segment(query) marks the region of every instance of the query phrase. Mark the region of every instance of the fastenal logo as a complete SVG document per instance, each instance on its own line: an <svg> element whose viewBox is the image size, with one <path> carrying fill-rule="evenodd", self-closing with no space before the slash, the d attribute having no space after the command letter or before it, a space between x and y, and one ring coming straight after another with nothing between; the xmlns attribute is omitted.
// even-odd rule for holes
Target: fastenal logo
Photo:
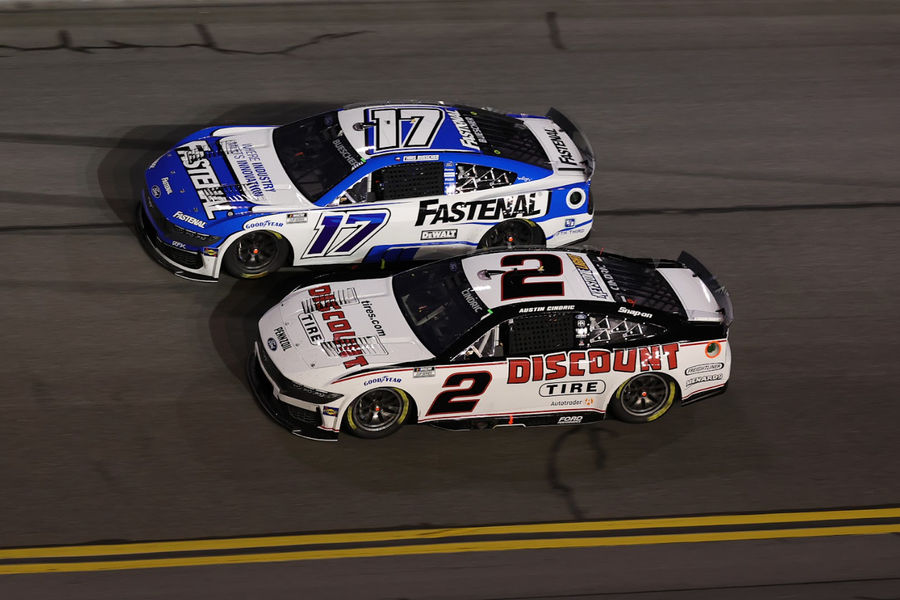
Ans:
<svg viewBox="0 0 900 600"><path fill-rule="evenodd" d="M206 222L189 215L185 214L181 211L177 211L172 217L200 228L205 228Z"/></svg>

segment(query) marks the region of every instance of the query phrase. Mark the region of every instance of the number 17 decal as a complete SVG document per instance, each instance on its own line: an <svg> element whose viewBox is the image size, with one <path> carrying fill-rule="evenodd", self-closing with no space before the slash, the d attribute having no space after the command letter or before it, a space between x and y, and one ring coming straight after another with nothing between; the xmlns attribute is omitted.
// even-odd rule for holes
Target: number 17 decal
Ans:
<svg viewBox="0 0 900 600"><path fill-rule="evenodd" d="M313 238L303 257L339 256L351 254L374 236L389 220L390 212L386 210L377 211L361 211L329 212L323 213L315 227Z"/></svg>

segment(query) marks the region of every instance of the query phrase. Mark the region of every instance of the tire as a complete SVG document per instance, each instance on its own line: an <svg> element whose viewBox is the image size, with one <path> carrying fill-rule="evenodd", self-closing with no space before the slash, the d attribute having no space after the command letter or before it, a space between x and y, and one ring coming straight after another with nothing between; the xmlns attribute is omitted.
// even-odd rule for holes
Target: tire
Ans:
<svg viewBox="0 0 900 600"><path fill-rule="evenodd" d="M223 267L227 273L238 278L258 278L268 275L284 265L290 253L289 244L280 234L263 230L247 232L233 242L226 252L223 259Z"/></svg>
<svg viewBox="0 0 900 600"><path fill-rule="evenodd" d="M370 439L383 438L397 431L407 421L410 411L410 398L404 391L398 388L377 388L365 392L355 399L348 409L345 418L348 429L356 436Z"/></svg>
<svg viewBox="0 0 900 600"><path fill-rule="evenodd" d="M677 385L673 380L659 373L644 373L631 378L622 384L615 393L610 403L610 409L617 418L623 421L633 423L646 423L657 419L667 412L672 405L677 394Z"/></svg>
<svg viewBox="0 0 900 600"><path fill-rule="evenodd" d="M533 246L544 246L546 242L543 232L539 226L530 220L514 219L500 222L487 231L478 244L478 249L502 247Z"/></svg>

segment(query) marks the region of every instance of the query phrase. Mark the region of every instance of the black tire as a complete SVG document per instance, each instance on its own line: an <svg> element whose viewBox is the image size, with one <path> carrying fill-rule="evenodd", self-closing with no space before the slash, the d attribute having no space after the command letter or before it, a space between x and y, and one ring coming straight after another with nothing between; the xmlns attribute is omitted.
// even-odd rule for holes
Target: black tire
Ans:
<svg viewBox="0 0 900 600"><path fill-rule="evenodd" d="M633 423L646 423L657 419L667 412L674 402L678 389L675 381L659 373L643 373L631 378L622 384L616 391L610 403L610 409L617 418L623 421Z"/></svg>
<svg viewBox="0 0 900 600"><path fill-rule="evenodd" d="M223 267L227 273L238 278L258 278L268 275L284 265L290 253L289 243L279 234L274 232L260 230L246 233L230 245L223 258Z"/></svg>
<svg viewBox="0 0 900 600"><path fill-rule="evenodd" d="M546 240L542 230L538 225L531 221L519 219L512 219L497 224L487 231L478 244L478 249L505 247L534 246L542 246L546 244Z"/></svg>
<svg viewBox="0 0 900 600"><path fill-rule="evenodd" d="M397 431L407 420L409 416L411 403L408 394L399 388L376 388L365 392L355 399L346 412L345 420L349 431L358 437L372 439L385 437Z"/></svg>

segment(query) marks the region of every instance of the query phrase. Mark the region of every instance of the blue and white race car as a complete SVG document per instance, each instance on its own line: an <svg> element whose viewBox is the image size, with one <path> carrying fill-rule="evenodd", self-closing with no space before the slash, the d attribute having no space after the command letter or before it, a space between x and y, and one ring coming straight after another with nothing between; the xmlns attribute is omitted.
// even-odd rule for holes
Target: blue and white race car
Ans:
<svg viewBox="0 0 900 600"><path fill-rule="evenodd" d="M369 262L426 260L469 252L479 247L526 245L562 246L588 237L593 209L589 186L595 163L588 142L569 120L554 109L546 117L500 113L487 109L439 104L408 103L350 106L283 126L213 127L196 132L152 163L145 173L146 183L138 221L146 247L157 260L177 274L190 279L217 280L222 269L235 277L258 278L286 265L307 266Z"/></svg>

